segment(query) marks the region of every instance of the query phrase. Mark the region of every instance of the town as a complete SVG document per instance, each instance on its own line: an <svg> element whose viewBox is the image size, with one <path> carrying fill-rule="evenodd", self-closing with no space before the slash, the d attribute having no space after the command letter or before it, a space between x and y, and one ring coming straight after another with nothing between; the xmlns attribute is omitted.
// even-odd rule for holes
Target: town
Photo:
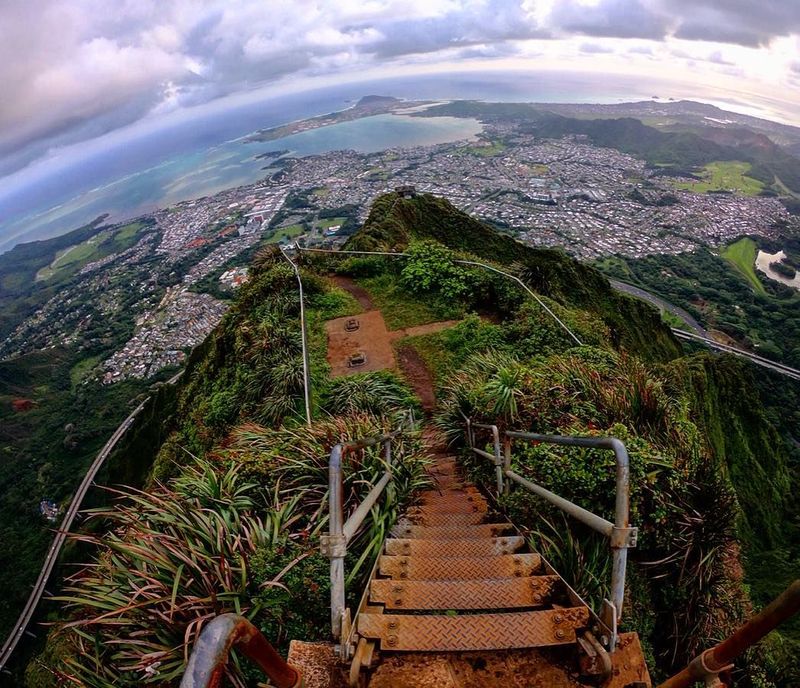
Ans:
<svg viewBox="0 0 800 688"><path fill-rule="evenodd" d="M800 224L776 198L720 193L696 193L679 188L683 180L658 174L638 158L594 145L579 135L543 140L505 123L486 123L478 140L389 150L370 154L342 151L297 158L284 153L278 172L258 182L156 211L132 248L83 266L75 284L57 294L0 344L0 358L71 342L88 349L117 341L115 351L98 362L92 374L107 385L129 378L148 378L181 365L188 354L222 319L233 291L247 279L246 266L253 251L264 243L337 247L364 221L374 197L402 186L445 197L457 207L534 246L559 247L584 261L614 254L633 257L691 251L700 246L716 247L743 235L771 237Z"/></svg>

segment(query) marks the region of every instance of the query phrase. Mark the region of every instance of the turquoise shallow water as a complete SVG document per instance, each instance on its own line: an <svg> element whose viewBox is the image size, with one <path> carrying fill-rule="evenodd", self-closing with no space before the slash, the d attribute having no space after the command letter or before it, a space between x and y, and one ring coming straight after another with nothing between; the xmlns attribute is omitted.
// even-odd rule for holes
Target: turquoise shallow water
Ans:
<svg viewBox="0 0 800 688"><path fill-rule="evenodd" d="M477 120L446 117L434 118L419 118L390 115L379 115L312 130L268 142L246 143L240 139L174 156L158 165L122 177L112 182L95 187L51 209L23 218L10 225L10 238L29 239L58 234L67 229L79 226L104 213L110 213L111 219L123 219L184 200L213 194L225 189L254 182L263 177L271 158L255 158L268 151L287 150L297 156L313 155L335 150L351 149L366 153L392 148L431 145L472 138L483 129ZM0 241L0 249L12 247Z"/></svg>
<svg viewBox="0 0 800 688"><path fill-rule="evenodd" d="M74 229L104 213L122 219L191 198L202 196L259 179L269 161L255 158L259 153L284 148L302 156L343 148L367 152L400 146L430 145L468 137L476 133L476 122L447 118L410 118L395 116L378 116L307 132L265 143L245 144L240 139L257 130L349 107L364 94L391 95L408 99L475 99L524 102L617 102L648 99L655 93L663 96L682 95L680 90L668 90L650 81L644 84L618 78L576 74L531 72L504 74L480 73L393 79L334 87L278 98L265 94L263 99L198 115L190 121L156 130L92 154L81 154L67 165L42 175L36 183L13 185L7 177L0 186L0 253L17 243L51 237Z"/></svg>

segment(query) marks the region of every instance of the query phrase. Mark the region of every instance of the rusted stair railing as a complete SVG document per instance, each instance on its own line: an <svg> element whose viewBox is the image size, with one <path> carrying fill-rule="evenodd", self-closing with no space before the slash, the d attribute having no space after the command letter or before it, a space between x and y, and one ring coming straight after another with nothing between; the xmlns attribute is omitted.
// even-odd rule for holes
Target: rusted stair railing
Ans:
<svg viewBox="0 0 800 688"><path fill-rule="evenodd" d="M275 688L302 688L304 684L303 678L299 670L289 664L280 656L257 628L244 617L233 614L223 614L215 618L204 627L194 647L179 688L216 688L220 686L231 649L237 649L261 668Z"/></svg>
<svg viewBox="0 0 800 688"><path fill-rule="evenodd" d="M716 646L705 651L691 662L688 667L662 684L657 688L688 688L698 682L705 682L706 686L723 688L724 684L719 680L719 675L730 668L736 658L783 622L800 611L800 580L796 580L774 601L740 627L728 638Z"/></svg>
<svg viewBox="0 0 800 688"><path fill-rule="evenodd" d="M321 537L321 553L330 559L331 601L331 624L333 638L337 641L342 639L343 626L348 626L349 612L346 608L344 564L348 544L380 497L392 478L392 441L404 432L404 425L414 428L414 417L413 410L409 409L397 430L386 434L338 444L331 451L329 463L329 535ZM349 453L377 445L383 445L386 469L380 480L376 483L363 501L345 523L344 516L342 464ZM345 648L343 655L348 654Z"/></svg>
<svg viewBox="0 0 800 688"><path fill-rule="evenodd" d="M615 438L607 438L543 435L532 433L509 431L503 433L504 453L500 448L500 433L496 425L479 424L464 416L466 423L466 436L470 450L477 455L492 461L495 466L498 495L509 492L511 482L515 483L545 499L566 513L608 538L612 549L612 567L611 600L605 600L600 617L610 632L609 649L613 652L616 646L618 635L617 627L621 618L624 598L628 549L636 546L638 531L629 522L630 467L628 453L623 443ZM559 445L606 449L614 452L616 463L616 498L615 519L613 523L528 480L511 470L511 453L512 443L515 439ZM475 446L475 428L491 431L494 453L489 453Z"/></svg>

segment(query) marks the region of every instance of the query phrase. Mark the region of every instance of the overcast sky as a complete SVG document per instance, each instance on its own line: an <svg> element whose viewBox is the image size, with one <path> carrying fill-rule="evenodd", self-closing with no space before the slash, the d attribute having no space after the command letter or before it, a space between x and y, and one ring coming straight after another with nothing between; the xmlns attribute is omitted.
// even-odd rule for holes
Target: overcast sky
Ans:
<svg viewBox="0 0 800 688"><path fill-rule="evenodd" d="M61 146L93 138L141 120L157 122L163 116L236 93L272 85L277 91L367 77L460 69L563 69L657 76L738 94L739 99L776 103L776 111L800 124L800 0L327 0L0 0L0 174L7 174L57 150Z"/></svg>

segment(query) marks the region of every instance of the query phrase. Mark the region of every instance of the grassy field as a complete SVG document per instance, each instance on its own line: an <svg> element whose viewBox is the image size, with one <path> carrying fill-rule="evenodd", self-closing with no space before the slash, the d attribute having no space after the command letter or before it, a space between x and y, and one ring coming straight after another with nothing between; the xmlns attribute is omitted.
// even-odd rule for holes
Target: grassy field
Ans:
<svg viewBox="0 0 800 688"><path fill-rule="evenodd" d="M321 228L326 229L332 226L340 225L345 222L346 218L340 217L335 218L331 218L321 219L316 222L317 226Z"/></svg>
<svg viewBox="0 0 800 688"><path fill-rule="evenodd" d="M133 222L121 228L117 232L114 239L119 242L126 242L135 237L144 226L144 224L140 222Z"/></svg>
<svg viewBox="0 0 800 688"><path fill-rule="evenodd" d="M36 280L47 280L51 278L60 271L70 266L82 261L88 261L95 252L98 244L102 241L103 235L98 235L78 244L67 248L58 252L56 257L50 265L40 270L36 276Z"/></svg>
<svg viewBox="0 0 800 688"><path fill-rule="evenodd" d="M756 292L763 295L767 294L766 290L758 278L755 271L755 261L758 249L756 243L751 239L747 238L743 238L721 250L720 256L724 259L748 281Z"/></svg>
<svg viewBox="0 0 800 688"><path fill-rule="evenodd" d="M506 145L501 141L494 141L488 146L472 146L461 149L462 153L479 156L480 157L488 157L496 155L502 152L506 149Z"/></svg>
<svg viewBox="0 0 800 688"><path fill-rule="evenodd" d="M714 162L706 165L702 174L703 180L695 182L676 183L675 188L701 193L713 191L729 191L748 196L756 196L763 190L764 186L761 182L750 177L746 176L751 167L749 163L734 161Z"/></svg>
<svg viewBox="0 0 800 688"><path fill-rule="evenodd" d="M93 356L82 360L75 364L70 370L70 377L71 385L73 390L78 386L97 365L102 360L102 356Z"/></svg>
<svg viewBox="0 0 800 688"><path fill-rule="evenodd" d="M120 228L114 232L104 231L82 242L59 251L50 265L41 269L36 275L36 281L49 280L62 271L74 268L127 248L135 243L137 235L146 224L139 222L133 222Z"/></svg>
<svg viewBox="0 0 800 688"><path fill-rule="evenodd" d="M397 282L391 274L384 274L375 277L358 279L358 284L367 290L373 301L375 308L381 310L389 329L394 330L463 317L462 309L458 306L433 296L423 299L415 296Z"/></svg>
<svg viewBox="0 0 800 688"><path fill-rule="evenodd" d="M275 232L273 236L268 239L266 243L272 244L280 242L285 239L292 239L304 233L306 228L300 224L294 224L284 227L278 228Z"/></svg>

